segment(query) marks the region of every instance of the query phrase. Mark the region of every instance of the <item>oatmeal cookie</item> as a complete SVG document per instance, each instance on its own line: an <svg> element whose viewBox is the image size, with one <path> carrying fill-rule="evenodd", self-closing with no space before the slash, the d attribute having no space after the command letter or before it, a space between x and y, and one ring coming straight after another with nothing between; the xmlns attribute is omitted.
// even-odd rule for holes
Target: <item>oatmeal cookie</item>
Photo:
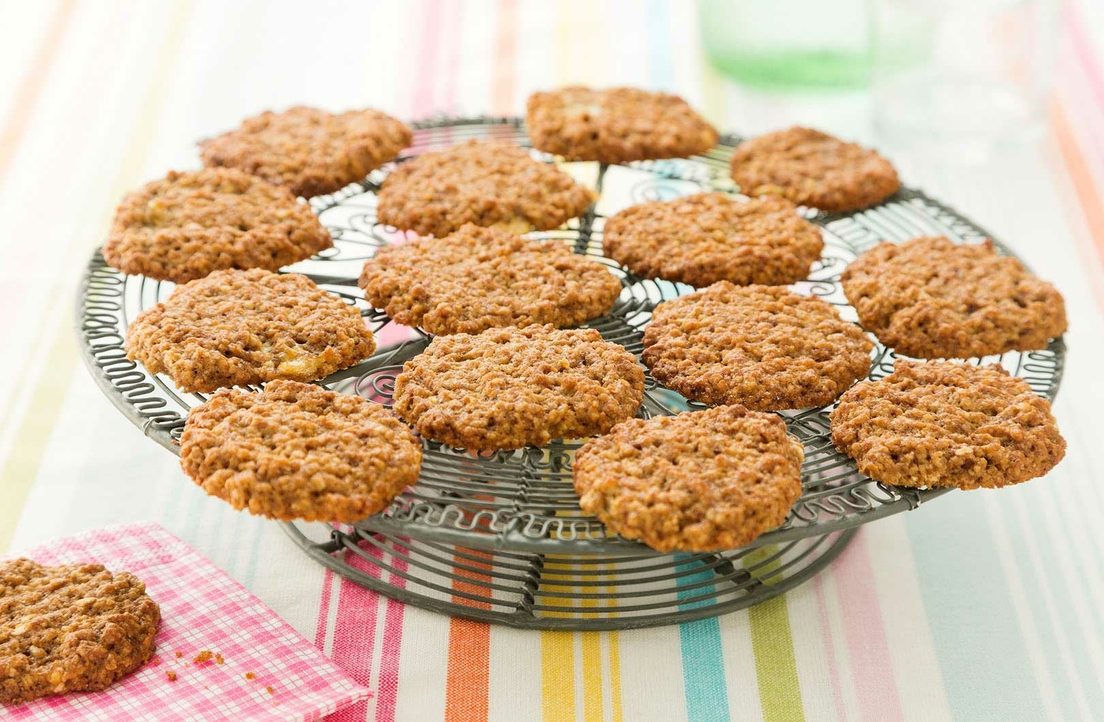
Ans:
<svg viewBox="0 0 1104 722"><path fill-rule="evenodd" d="M594 194L555 166L533 160L526 149L501 142L472 140L443 150L428 152L402 164L386 178L378 195L377 215L380 222L421 235L445 236L467 223L485 227L495 227L518 233L553 229L582 214L596 198Z"/></svg>
<svg viewBox="0 0 1104 722"><path fill-rule="evenodd" d="M527 104L527 129L535 148L573 160L594 160L612 164L639 160L683 157L706 152L718 142L718 132L679 96L624 87L600 90L576 85L546 92L536 92L529 97Z"/></svg>
<svg viewBox="0 0 1104 722"><path fill-rule="evenodd" d="M477 335L463 334L436 337L423 353L406 363L395 384L394 409L423 436L470 450L512 449L543 445L556 438L578 438L606 432L616 423L632 417L643 399L644 373L634 357L619 345L604 341L596 330L558 330L551 326L531 326L523 328L491 329Z"/></svg>
<svg viewBox="0 0 1104 722"><path fill-rule="evenodd" d="M375 350L375 341L356 308L317 287L309 278L298 274L276 274L261 269L217 271L205 277L176 288L168 299L141 313L128 329L126 348L129 359L140 361L151 374L165 373L185 392L210 392L223 387L254 384L282 378L303 381L317 380L366 358Z"/></svg>
<svg viewBox="0 0 1104 722"><path fill-rule="evenodd" d="M713 405L739 403L761 412L826 405L869 371L872 343L858 326L843 320L832 305L818 298L802 296L782 287L752 285L740 287L722 281L704 290L659 304L645 332L643 359L657 381L690 399Z"/></svg>
<svg viewBox="0 0 1104 722"><path fill-rule="evenodd" d="M921 358L964 358L1046 348L1049 340L1062 334L1068 328L1063 297L1053 286L1030 273L1017 258L998 255L991 240L978 245L955 244L943 237L924 237L901 244L882 243L862 254L846 268L840 278L847 298L855 308L863 326L900 354Z"/></svg>
<svg viewBox="0 0 1104 722"><path fill-rule="evenodd" d="M887 160L874 151L809 128L794 127L745 141L737 146L731 160L731 174L743 193L751 196L780 195L798 204L832 212L858 210L882 202L901 187L896 171Z"/></svg>
<svg viewBox="0 0 1104 722"><path fill-rule="evenodd" d="M180 283L206 276L215 270L260 268L272 270L303 260L332 245L332 238L308 205L299 202L288 190L233 168L211 168L193 172L171 172L165 177L128 194L119 204L103 254L107 262L124 273Z"/></svg>
<svg viewBox="0 0 1104 722"><path fill-rule="evenodd" d="M801 442L787 433L784 421L776 415L751 411L740 405L728 405L703 411L624 421L606 435L587 442L577 453L573 465L574 484L582 510L595 516L623 538L636 539L661 552L680 551L704 552L733 549L749 543L766 531L781 525L802 492L801 469L804 454Z"/></svg>
<svg viewBox="0 0 1104 722"><path fill-rule="evenodd" d="M0 703L21 704L44 696L102 690L145 664L152 656L161 613L158 605L147 595L144 583L126 571L113 572L96 563L45 566L25 558L0 562Z"/></svg>
<svg viewBox="0 0 1104 722"><path fill-rule="evenodd" d="M289 189L296 195L308 197L335 191L353 182L362 180L373 170L396 157L400 151L412 142L412 131L397 119L376 110L364 109L335 114L309 107L297 106L279 113L268 111L245 120L239 128L200 142L202 160L207 167L221 166L237 168Z"/></svg>
<svg viewBox="0 0 1104 722"><path fill-rule="evenodd" d="M384 407L356 396L339 394L311 384L281 380L269 382L260 393L228 388L190 411L181 440L181 465L186 474L210 495L221 498L240 510L274 519L352 523L383 510L402 489L417 482L422 456L420 444L412 432Z"/></svg>
<svg viewBox="0 0 1104 722"><path fill-rule="evenodd" d="M979 366L950 362L915 362L897 360L893 373L880 381L859 383L841 397L830 417L832 440L838 449L855 460L861 473L887 484L912 487L994 488L1014 484L1044 475L1064 457L1066 444L1058 429L1048 401L1036 395L1025 380L1010 376L1000 365Z"/></svg>
<svg viewBox="0 0 1104 722"><path fill-rule="evenodd" d="M606 222L602 243L605 254L638 275L647 278L658 278L703 287L724 280L738 285L755 284L782 285L794 283L807 278L811 266L820 256L824 244L818 228L797 214L795 205L784 199L770 196L741 203L721 193L705 193L667 201L654 201L632 206L621 211Z"/></svg>
<svg viewBox="0 0 1104 722"><path fill-rule="evenodd" d="M621 282L601 263L572 252L563 243L530 241L500 230L468 225L442 239L428 238L402 245L385 247L366 263L359 280L369 302L403 325L420 326L431 334L476 333L493 327L538 325L573 326L608 313L622 290Z"/></svg>

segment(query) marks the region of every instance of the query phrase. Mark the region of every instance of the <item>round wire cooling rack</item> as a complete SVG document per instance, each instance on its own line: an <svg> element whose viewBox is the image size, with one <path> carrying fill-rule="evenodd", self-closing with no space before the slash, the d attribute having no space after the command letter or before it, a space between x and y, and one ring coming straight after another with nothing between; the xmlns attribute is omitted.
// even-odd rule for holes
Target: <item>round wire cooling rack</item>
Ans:
<svg viewBox="0 0 1104 722"><path fill-rule="evenodd" d="M599 521L580 512L571 482L571 462L580 441L555 441L544 447L476 454L426 440L420 481L400 494L387 510L354 526L285 523L289 536L310 556L347 579L401 601L456 616L529 628L612 629L674 623L726 613L774 597L812 577L839 554L861 524L914 508L947 492L885 486L859 474L852 461L835 450L829 438L828 407L782 413L790 432L804 443L803 493L785 523L742 549L708 554L662 554L608 533ZM629 204L714 190L739 196L728 174L728 161L739 138L726 135L710 153L692 158L613 165L565 162L534 152L536 158L559 166L599 192L599 199L585 215L556 230L528 235L558 241L607 265L622 281L623 291L611 314L586 325L639 356L643 331L657 303L695 290L691 286L638 278L601 254L604 220ZM166 297L174 284L118 273L96 252L90 262L78 298L78 330L87 367L108 398L152 439L174 452L189 408L205 401L202 394L187 394L125 357L126 328L136 314ZM335 239L334 247L291 268L359 308L381 347L369 360L321 381L327 387L389 405L395 377L404 363L432 340L424 331L401 326L366 304L356 284L363 262L382 246L406 240L404 234L375 221L375 195L393 163L359 183L309 201ZM859 253L881 240L900 241L923 235L943 235L958 243L978 242L992 236L950 208L914 189L903 189L882 204L854 214L826 214L803 208L805 216L822 228L826 251L798 289L836 304L844 318L857 320L838 283L841 270ZM529 146L520 118L439 118L417 124L413 145L398 161L472 138L489 138ZM1057 338L1045 350L972 360L976 363L1000 362L1045 398L1054 399L1062 376L1066 346ZM660 386L648 375L641 418L702 407ZM877 344L869 378L882 378L893 370L894 352Z"/></svg>

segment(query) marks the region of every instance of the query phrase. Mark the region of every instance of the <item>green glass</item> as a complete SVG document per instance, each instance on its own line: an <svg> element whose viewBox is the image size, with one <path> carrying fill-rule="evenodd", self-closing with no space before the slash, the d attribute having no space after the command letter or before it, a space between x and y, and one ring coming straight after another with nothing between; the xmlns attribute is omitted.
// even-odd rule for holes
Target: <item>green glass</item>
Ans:
<svg viewBox="0 0 1104 722"><path fill-rule="evenodd" d="M870 50L865 0L699 0L699 23L703 45L710 62L727 76L750 86L774 89L797 88L855 88L867 85L870 75Z"/></svg>

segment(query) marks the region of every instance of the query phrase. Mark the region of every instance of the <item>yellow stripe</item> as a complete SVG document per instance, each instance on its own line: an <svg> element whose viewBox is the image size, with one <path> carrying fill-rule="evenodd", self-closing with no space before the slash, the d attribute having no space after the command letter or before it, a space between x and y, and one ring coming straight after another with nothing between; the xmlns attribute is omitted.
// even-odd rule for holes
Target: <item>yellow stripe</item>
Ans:
<svg viewBox="0 0 1104 722"><path fill-rule="evenodd" d="M584 707L584 719L588 722L602 722L604 718L603 703L601 644L601 632L582 632L583 693Z"/></svg>
<svg viewBox="0 0 1104 722"><path fill-rule="evenodd" d="M585 632L581 634L584 717L585 722L604 722L603 699L603 668L601 654L601 634L597 632ZM597 608L599 602L595 599L583 599L580 604L585 608ZM584 586L576 591L591 592L594 587ZM597 618L599 614L584 614L584 618Z"/></svg>
<svg viewBox="0 0 1104 722"><path fill-rule="evenodd" d="M542 714L544 722L572 722L576 719L575 708L575 658L574 632L541 631L542 673ZM563 573L555 573L556 570L567 570L566 565L556 563L552 555L546 558L544 577L545 581L570 582L572 577ZM566 602L560 598L551 596L541 599L544 603L554 606L565 606ZM565 613L547 613L549 616L570 616Z"/></svg>
<svg viewBox="0 0 1104 722"><path fill-rule="evenodd" d="M619 631L607 632L609 667L609 681L611 696L611 712L613 722L622 722L623 715L622 706L619 643ZM615 566L609 563L605 568L612 573L606 578L612 582L612 574ZM616 591L616 587L612 585L607 587L607 592L612 593ZM609 600L609 607L617 607L616 599ZM616 616L615 612L610 612L611 616Z"/></svg>
<svg viewBox="0 0 1104 722"><path fill-rule="evenodd" d="M45 449L62 407L66 389L77 363L77 354L69 315L62 310L53 331L50 355L42 368L8 456L0 470L0 554L7 550L31 485L37 475ZM164 80L176 58L188 7L184 0L179 0L174 5L155 68L136 129L113 185L113 197L119 196L136 182L153 136L157 113L162 101L166 84ZM98 241L104 234L113 209L107 206L101 213L101 220L93 226L90 241ZM64 277L55 282L55 295L66 292L71 279Z"/></svg>
<svg viewBox="0 0 1104 722"><path fill-rule="evenodd" d="M609 670L611 693L611 709L613 722L623 722L619 643L619 632L610 632L608 636L609 652Z"/></svg>

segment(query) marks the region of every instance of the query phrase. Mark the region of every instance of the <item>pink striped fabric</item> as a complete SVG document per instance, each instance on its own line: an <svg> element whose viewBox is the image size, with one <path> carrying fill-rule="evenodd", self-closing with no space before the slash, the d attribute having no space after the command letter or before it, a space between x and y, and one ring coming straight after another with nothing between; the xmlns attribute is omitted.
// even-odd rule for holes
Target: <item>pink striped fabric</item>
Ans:
<svg viewBox="0 0 1104 722"><path fill-rule="evenodd" d="M84 720L112 722L176 719L201 720L232 719L299 721L316 720L346 705L370 697L370 692L339 668L248 591L175 536L153 523L101 529L58 541L24 555L44 564L96 562L112 570L129 570L145 582L149 595L161 606L162 618L155 657L147 665L105 691L46 698L3 710L14 720ZM204 649L219 654L225 663L192 661ZM176 681L169 680L169 671L176 673Z"/></svg>

